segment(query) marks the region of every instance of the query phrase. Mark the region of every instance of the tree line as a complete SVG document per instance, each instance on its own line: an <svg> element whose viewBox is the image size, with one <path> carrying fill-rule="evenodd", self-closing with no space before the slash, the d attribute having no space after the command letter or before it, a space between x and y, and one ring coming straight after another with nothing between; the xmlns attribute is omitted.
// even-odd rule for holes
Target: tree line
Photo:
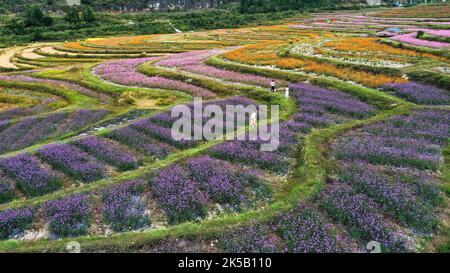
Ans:
<svg viewBox="0 0 450 273"><path fill-rule="evenodd" d="M324 9L338 9L343 7L346 5L351 5L366 4L366 0L295 0L240 0L240 13L264 13L291 10L302 10L306 11ZM432 4L445 2L445 0L382 0L382 4L386 6L395 6L401 4L407 6L421 4Z"/></svg>
<svg viewBox="0 0 450 273"><path fill-rule="evenodd" d="M45 27L52 26L54 22L54 18L46 13L37 5L33 5L27 7L24 12L18 14L11 19L6 25L7 28L20 32L27 28L34 27ZM88 6L84 7L71 7L67 6L65 9L64 20L70 23L79 23L83 22L88 23L92 23L96 20L94 11Z"/></svg>
<svg viewBox="0 0 450 273"><path fill-rule="evenodd" d="M329 0L240 0L240 13L263 13L279 11L290 10L305 10L316 9L331 8L337 3L343 1Z"/></svg>

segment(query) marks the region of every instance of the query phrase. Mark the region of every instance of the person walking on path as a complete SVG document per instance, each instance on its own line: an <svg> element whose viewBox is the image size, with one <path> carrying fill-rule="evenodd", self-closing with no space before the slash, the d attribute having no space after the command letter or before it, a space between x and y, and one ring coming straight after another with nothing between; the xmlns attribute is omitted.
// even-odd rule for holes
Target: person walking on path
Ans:
<svg viewBox="0 0 450 273"><path fill-rule="evenodd" d="M271 83L271 92L275 92L276 83L275 80L272 80Z"/></svg>
<svg viewBox="0 0 450 273"><path fill-rule="evenodd" d="M284 95L287 100L289 97L289 93L290 89L288 85L286 85L285 90L285 91Z"/></svg>

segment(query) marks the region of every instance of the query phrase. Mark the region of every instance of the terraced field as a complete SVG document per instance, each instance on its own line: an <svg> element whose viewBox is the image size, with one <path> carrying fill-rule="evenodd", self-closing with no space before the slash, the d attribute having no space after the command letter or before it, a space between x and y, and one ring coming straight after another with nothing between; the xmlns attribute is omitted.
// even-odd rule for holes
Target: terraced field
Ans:
<svg viewBox="0 0 450 273"><path fill-rule="evenodd" d="M408 18L372 12L313 14L305 21L284 25L184 33L88 39L80 42L37 44L3 50L0 56L0 226L0 252L65 252L68 241L79 241L84 252L365 252L370 241L379 242L383 252L444 252L449 250L449 206L450 66L448 18ZM208 107L280 105L280 144L276 151L261 151L262 139L226 140L222 139L175 140L170 131L175 121L170 110L174 105L186 104L191 108L193 97L201 97ZM276 83L275 92L270 92L271 80ZM284 93L287 85L290 92L288 99ZM233 127L237 135L245 133ZM258 123L271 123L269 118Z"/></svg>

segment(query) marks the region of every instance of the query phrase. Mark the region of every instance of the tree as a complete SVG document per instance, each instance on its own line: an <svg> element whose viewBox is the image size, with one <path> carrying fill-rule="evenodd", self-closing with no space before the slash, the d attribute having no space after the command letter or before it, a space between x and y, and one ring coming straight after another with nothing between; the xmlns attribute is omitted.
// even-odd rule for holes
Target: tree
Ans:
<svg viewBox="0 0 450 273"><path fill-rule="evenodd" d="M43 40L42 32L43 31L38 28L35 28L33 32L31 38L32 41L39 41Z"/></svg>
<svg viewBox="0 0 450 273"><path fill-rule="evenodd" d="M23 16L22 16L24 20L25 25L29 27L44 26L49 26L53 24L53 18L44 14L45 13L41 10L39 6L35 5L34 5L27 8Z"/></svg>
<svg viewBox="0 0 450 273"><path fill-rule="evenodd" d="M13 33L17 34L21 34L25 32L25 30L26 26L24 21L17 17L14 17L7 23L6 28L7 29Z"/></svg>
<svg viewBox="0 0 450 273"><path fill-rule="evenodd" d="M94 11L89 7L84 7L82 11L82 18L85 22L89 23L93 23L96 20Z"/></svg>
<svg viewBox="0 0 450 273"><path fill-rule="evenodd" d="M67 7L65 11L65 15L64 18L67 22L74 23L79 23L80 21L79 9L76 7Z"/></svg>

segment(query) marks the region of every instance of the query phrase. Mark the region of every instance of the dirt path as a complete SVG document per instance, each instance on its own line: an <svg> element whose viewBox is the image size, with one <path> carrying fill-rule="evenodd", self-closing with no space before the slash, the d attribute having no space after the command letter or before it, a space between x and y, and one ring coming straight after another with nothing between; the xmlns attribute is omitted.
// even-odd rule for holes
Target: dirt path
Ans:
<svg viewBox="0 0 450 273"><path fill-rule="evenodd" d="M64 55L73 56L77 55L76 53L68 52L63 52L55 49L54 47L50 46L44 46L46 47L42 47L41 50L43 53L55 55Z"/></svg>
<svg viewBox="0 0 450 273"><path fill-rule="evenodd" d="M37 54L34 52L33 51L38 48L36 47L31 47L26 49L21 52L21 56L28 59L35 59L44 58L44 56Z"/></svg>
<svg viewBox="0 0 450 273"><path fill-rule="evenodd" d="M5 50L0 56L0 67L4 68L13 69L18 69L18 68L15 64L11 62L11 58L18 52L24 49L22 48L24 47L13 47L15 48L10 48Z"/></svg>

